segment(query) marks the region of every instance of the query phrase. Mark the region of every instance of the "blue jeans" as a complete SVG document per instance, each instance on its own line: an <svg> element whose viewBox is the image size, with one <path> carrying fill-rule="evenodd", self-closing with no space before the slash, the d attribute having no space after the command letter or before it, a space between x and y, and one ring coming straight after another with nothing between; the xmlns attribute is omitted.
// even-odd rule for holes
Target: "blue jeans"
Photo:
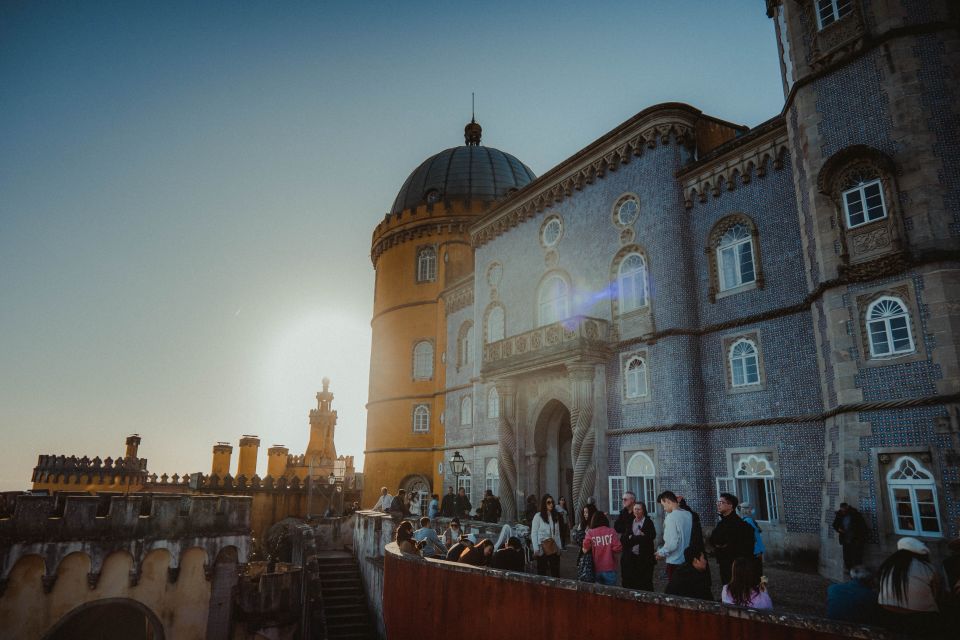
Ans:
<svg viewBox="0 0 960 640"><path fill-rule="evenodd" d="M607 571L603 572L597 572L595 575L595 581L599 584L615 586L616 582L616 571Z"/></svg>

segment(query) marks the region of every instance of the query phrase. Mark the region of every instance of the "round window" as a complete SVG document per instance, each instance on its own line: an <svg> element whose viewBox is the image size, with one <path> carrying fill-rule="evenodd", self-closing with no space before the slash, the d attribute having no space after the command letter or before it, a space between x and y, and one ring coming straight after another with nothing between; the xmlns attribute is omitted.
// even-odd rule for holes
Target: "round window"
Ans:
<svg viewBox="0 0 960 640"><path fill-rule="evenodd" d="M551 248L557 244L561 237L563 229L561 221L559 218L554 217L547 221L542 228L541 233L541 238L544 245Z"/></svg>
<svg viewBox="0 0 960 640"><path fill-rule="evenodd" d="M627 226L632 225L636 220L639 214L639 204L636 199L631 197L622 201L617 210L617 220L620 225Z"/></svg>
<svg viewBox="0 0 960 640"><path fill-rule="evenodd" d="M431 189L426 192L425 197L427 203L437 203L440 199L440 192L435 189Z"/></svg>

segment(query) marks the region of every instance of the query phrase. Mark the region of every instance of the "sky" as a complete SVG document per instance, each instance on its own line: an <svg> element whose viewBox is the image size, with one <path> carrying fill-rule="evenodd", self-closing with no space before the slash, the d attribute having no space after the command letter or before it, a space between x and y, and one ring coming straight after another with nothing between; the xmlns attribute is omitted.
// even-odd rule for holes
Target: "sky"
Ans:
<svg viewBox="0 0 960 640"><path fill-rule="evenodd" d="M450 2L28 1L0 2L0 434L0 490L27 489L38 454L122 456L125 436L137 432L151 473L209 472L212 444L260 435L259 473L266 472L266 447L279 442L302 454L309 438L308 415L323 377L329 377L338 415L337 451L363 460L374 274L370 258L370 237L405 179L424 158L462 143L473 91L484 143L517 156L538 176L641 110L658 102L683 101L715 116L753 127L781 112L783 102L773 25L759 0Z"/></svg>

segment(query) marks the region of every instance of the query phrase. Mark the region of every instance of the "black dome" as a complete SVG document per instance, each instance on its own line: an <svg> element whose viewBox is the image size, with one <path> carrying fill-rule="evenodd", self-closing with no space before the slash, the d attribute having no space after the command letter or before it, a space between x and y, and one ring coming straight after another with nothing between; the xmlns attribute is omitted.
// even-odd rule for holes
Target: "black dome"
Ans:
<svg viewBox="0 0 960 640"><path fill-rule="evenodd" d="M399 191L391 210L391 214L397 214L405 209L440 200L466 199L493 200L501 198L511 190L523 187L536 178L531 170L513 156L491 147L471 145L447 149L427 159L411 173Z"/></svg>

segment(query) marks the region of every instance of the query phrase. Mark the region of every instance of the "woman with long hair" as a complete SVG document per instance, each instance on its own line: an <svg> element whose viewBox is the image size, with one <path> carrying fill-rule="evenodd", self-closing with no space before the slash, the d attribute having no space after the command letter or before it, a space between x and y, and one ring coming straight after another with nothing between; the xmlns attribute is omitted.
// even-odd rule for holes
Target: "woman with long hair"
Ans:
<svg viewBox="0 0 960 640"><path fill-rule="evenodd" d="M559 528L559 523L555 510L555 502L550 494L544 494L541 499L539 511L533 516L531 528L531 540L535 553L538 574L559 577L559 566L561 543Z"/></svg>
<svg viewBox="0 0 960 640"><path fill-rule="evenodd" d="M624 533L621 541L623 546L622 577L622 586L626 588L653 591L653 573L656 562L654 557L655 549L656 530L652 518L649 517L645 503L641 501L633 504L633 520Z"/></svg>
<svg viewBox="0 0 960 640"><path fill-rule="evenodd" d="M571 515L569 511L565 497L561 496L559 499L555 509L558 515L560 524L560 533L562 545L561 548L565 548L567 545L570 538L570 529Z"/></svg>
<svg viewBox="0 0 960 640"><path fill-rule="evenodd" d="M592 554L584 552L582 547L589 524L596 510L595 504L587 504L582 508L578 522L575 528L571 532L571 536L578 549L577 566L577 576L578 580L591 583L595 581L595 575L592 558Z"/></svg>
<svg viewBox="0 0 960 640"><path fill-rule="evenodd" d="M459 558L459 562L476 566L485 566L489 564L492 558L494 551L494 545L492 541L488 539L482 539L477 544L470 548L464 549Z"/></svg>
<svg viewBox="0 0 960 640"><path fill-rule="evenodd" d="M605 585L616 585L616 569L618 557L623 548L616 531L609 526L609 521L605 513L597 511L593 516L581 549L592 554L596 582Z"/></svg>
<svg viewBox="0 0 960 640"><path fill-rule="evenodd" d="M897 544L898 550L884 561L879 570L880 590L878 602L886 612L887 624L891 628L911 634L936 632L939 622L939 608L937 602L940 590L939 577L929 561L929 550L920 540L910 537L900 538Z"/></svg>
<svg viewBox="0 0 960 640"><path fill-rule="evenodd" d="M733 561L731 579L729 583L723 586L721 597L722 603L755 609L773 609L773 603L761 580L761 574L754 558L738 558Z"/></svg>
<svg viewBox="0 0 960 640"><path fill-rule="evenodd" d="M402 521L396 530L395 539L401 552L414 554L419 556L421 554L420 550L422 545L414 539L414 533L412 525L409 521Z"/></svg>

